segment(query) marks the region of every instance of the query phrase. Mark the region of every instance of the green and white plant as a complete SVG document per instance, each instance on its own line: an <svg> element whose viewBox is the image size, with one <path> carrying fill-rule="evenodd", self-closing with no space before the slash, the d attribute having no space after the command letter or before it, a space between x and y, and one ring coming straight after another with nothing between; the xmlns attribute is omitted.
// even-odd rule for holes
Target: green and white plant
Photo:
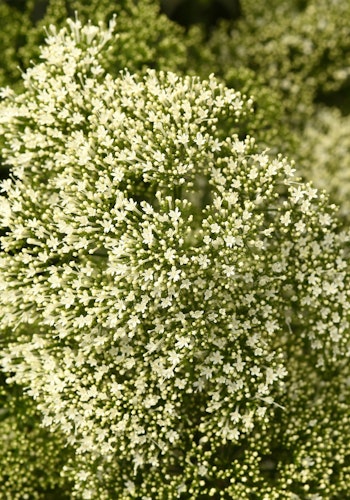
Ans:
<svg viewBox="0 0 350 500"><path fill-rule="evenodd" d="M53 435L61 436L71 452L58 474L71 486L66 495L78 499L219 499L344 498L349 489L349 325L349 268L346 245L349 236L341 230L326 195L294 177L294 166L283 157L261 150L249 133L250 123L255 124L252 99L222 85L212 76L205 80L152 69L139 76L125 70L113 77L105 68L114 38L114 19L108 29L71 20L60 32L51 26L46 46L41 49L41 62L23 74L24 91L17 95L9 88L1 89L0 124L3 157L12 170L12 177L2 182L1 213L0 295L1 365L9 384L21 385L41 416L41 425Z"/></svg>

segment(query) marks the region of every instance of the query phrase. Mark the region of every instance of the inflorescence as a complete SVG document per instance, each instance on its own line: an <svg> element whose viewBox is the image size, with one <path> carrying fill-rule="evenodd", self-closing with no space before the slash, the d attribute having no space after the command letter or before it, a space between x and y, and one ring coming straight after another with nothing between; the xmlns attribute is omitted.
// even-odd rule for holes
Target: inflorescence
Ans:
<svg viewBox="0 0 350 500"><path fill-rule="evenodd" d="M4 87L0 107L1 152L13 175L2 183L1 211L0 298L4 350L0 360L8 382L22 385L42 416L42 426L63 436L72 453L60 472L72 485L71 498L88 499L262 498L330 498L348 491L347 457L349 385L344 382L349 375L349 276L345 244L348 237L338 229L334 211L325 194L294 177L294 166L284 158L260 149L249 133L249 121L253 119L253 101L217 81L152 70L140 77L123 70L116 78L104 69L103 60L113 37L115 22L108 29L71 20L60 32L52 27L38 63L23 74L24 91L18 95ZM338 415L338 424L334 426L332 411Z"/></svg>

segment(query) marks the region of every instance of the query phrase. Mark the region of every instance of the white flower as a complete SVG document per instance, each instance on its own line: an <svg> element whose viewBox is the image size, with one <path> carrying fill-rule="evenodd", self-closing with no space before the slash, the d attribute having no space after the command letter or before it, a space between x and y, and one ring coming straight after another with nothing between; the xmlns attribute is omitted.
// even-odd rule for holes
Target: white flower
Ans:
<svg viewBox="0 0 350 500"><path fill-rule="evenodd" d="M97 498L97 486L109 484L117 498L175 497L185 482L193 498L220 494L207 473L216 463L223 495L240 499L236 485L251 481L245 471L268 453L274 428L280 426L282 407L295 409L290 393L300 398L292 378L302 373L297 364L305 362L311 377L323 377L322 366L334 367L349 351L349 279L343 249L344 235L335 230L334 216L322 197L311 186L293 183L287 160L260 151L248 134L253 102L221 84L212 76L207 80L151 70L136 76L124 70L116 79L101 69L106 42L113 41L113 31L89 24L85 27L77 20L61 31L52 30L41 62L25 75L25 89L17 96L4 96L0 109L7 116L0 126L5 138L2 155L12 167L12 180L3 183L2 224L9 225L1 238L0 273L1 328L11 339L1 355L3 371L16 383L27 387L51 432L61 432L72 450L72 483L88 482L78 494Z"/></svg>

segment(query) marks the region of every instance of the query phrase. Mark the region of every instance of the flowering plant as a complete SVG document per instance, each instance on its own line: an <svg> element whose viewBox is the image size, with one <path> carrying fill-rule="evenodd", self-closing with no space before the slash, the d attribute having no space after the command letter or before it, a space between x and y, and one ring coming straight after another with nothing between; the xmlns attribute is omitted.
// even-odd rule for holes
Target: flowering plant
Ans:
<svg viewBox="0 0 350 500"><path fill-rule="evenodd" d="M35 401L35 415L41 415L40 426L57 439L57 447L67 446L65 465L52 465L53 483L76 499L231 498L235 499L342 498L349 488L348 450L349 346L349 270L346 255L347 236L340 228L326 195L294 177L294 166L281 156L273 156L258 146L248 132L254 120L252 99L224 86L213 75L204 80L151 69L141 76L124 70L114 77L105 68L115 28L113 19L108 29L71 20L60 32L52 26L38 63L23 75L24 92L17 94L4 87L0 107L1 152L13 175L2 183L1 214L0 296L2 344L1 365L9 385L24 387L24 401Z"/></svg>

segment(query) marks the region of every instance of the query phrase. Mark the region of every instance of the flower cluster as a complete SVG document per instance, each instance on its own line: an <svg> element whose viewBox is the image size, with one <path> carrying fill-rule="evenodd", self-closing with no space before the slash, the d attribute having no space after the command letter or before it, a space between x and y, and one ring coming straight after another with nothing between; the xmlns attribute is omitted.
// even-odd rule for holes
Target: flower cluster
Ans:
<svg viewBox="0 0 350 500"><path fill-rule="evenodd" d="M242 0L242 17L231 24L226 22L214 30L205 51L198 51L197 58L200 62L196 67L199 72L210 68L220 75L228 86L243 89L255 97L257 110L254 136L259 142L296 160L297 174L315 183L316 187L326 189L341 208L341 215L346 217L348 212L347 202L348 186L348 118L335 109L319 104L321 102L338 106L341 113L347 115L349 111L347 95L349 82L348 52L350 4L338 1L324 0L320 2L311 1L273 1L269 6L249 0Z"/></svg>
<svg viewBox="0 0 350 500"><path fill-rule="evenodd" d="M79 500L207 498L315 498L319 495L343 495L348 487L346 428L343 435L329 432L331 415L335 407L340 426L348 424L347 386L349 347L350 287L345 245L348 236L340 232L326 195L295 178L293 164L258 147L249 133L250 120L254 121L252 100L220 83L212 76L205 80L151 69L138 76L124 70L115 77L104 68L103 60L115 38L113 19L108 29L71 20L61 31L51 28L40 62L23 75L24 91L17 95L8 88L1 90L0 119L3 157L12 170L12 177L2 182L0 213L2 231L0 263L0 324L3 346L0 363L9 383L24 386L49 433L60 435L72 451L58 474L73 487L69 495ZM330 405L329 396L336 387L342 395L338 405ZM300 412L305 397L315 404ZM330 437L324 447L318 445L324 434ZM330 459L325 472L317 462ZM296 460L285 459L291 449Z"/></svg>

